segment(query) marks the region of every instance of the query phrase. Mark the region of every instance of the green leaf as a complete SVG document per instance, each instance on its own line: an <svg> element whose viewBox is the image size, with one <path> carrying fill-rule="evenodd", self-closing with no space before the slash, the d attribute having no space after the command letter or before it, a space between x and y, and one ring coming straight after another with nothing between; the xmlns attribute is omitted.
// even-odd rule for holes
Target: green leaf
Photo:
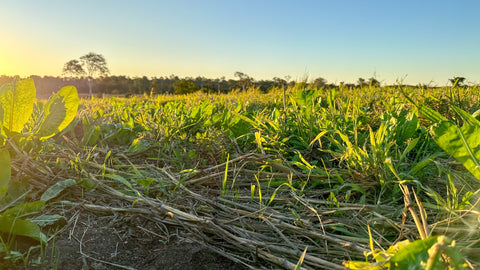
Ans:
<svg viewBox="0 0 480 270"><path fill-rule="evenodd" d="M390 270L403 270L407 269L409 270L424 269L426 263L429 257L428 251L437 241L437 236L433 236L426 239L414 241L407 246L402 249L390 259Z"/></svg>
<svg viewBox="0 0 480 270"><path fill-rule="evenodd" d="M133 186L131 184L128 180L123 177L119 175L113 174L105 174L104 177L107 178L117 181L121 183L127 187L132 190L134 190Z"/></svg>
<svg viewBox="0 0 480 270"><path fill-rule="evenodd" d="M403 116L398 119L397 129L398 129L396 134L397 143L400 144L407 140L407 139L412 138L415 134L420 125L420 123L416 114L412 113L407 115Z"/></svg>
<svg viewBox="0 0 480 270"><path fill-rule="evenodd" d="M0 199L4 196L7 191L9 182L10 182L11 176L11 166L10 155L7 149L3 148L0 148Z"/></svg>
<svg viewBox="0 0 480 270"><path fill-rule="evenodd" d="M128 151L129 152L140 152L149 148L151 145L148 141L142 138L137 138L133 140L133 141L130 145Z"/></svg>
<svg viewBox="0 0 480 270"><path fill-rule="evenodd" d="M65 220L66 219L62 216L57 214L53 215L41 215L37 217L30 219L30 221L36 224L41 227L52 225L61 220Z"/></svg>
<svg viewBox="0 0 480 270"><path fill-rule="evenodd" d="M0 215L0 232L21 236L24 236L32 238L41 242L46 242L47 240L46 236L42 233L38 225L28 220L25 220L14 217L8 216Z"/></svg>
<svg viewBox="0 0 480 270"><path fill-rule="evenodd" d="M98 184L96 181L89 178L81 178L83 179L79 179L77 183L80 187L87 189L85 190L90 190L95 188L99 185Z"/></svg>
<svg viewBox="0 0 480 270"><path fill-rule="evenodd" d="M476 125L470 125L466 124L461 128L451 121L442 121L432 126L430 133L437 144L445 151L452 156L458 161L462 163L467 170L471 173L480 181L480 135L480 126Z"/></svg>
<svg viewBox="0 0 480 270"><path fill-rule="evenodd" d="M33 106L35 99L36 91L33 79L30 78L17 81L16 77L14 82L5 84L0 88L0 102L2 105L4 113L3 126L10 132L21 132L33 112Z"/></svg>
<svg viewBox="0 0 480 270"><path fill-rule="evenodd" d="M150 187L150 185L156 181L155 179L151 178L147 178L145 179L140 179L136 180L136 182L137 184L142 186L142 187L146 188Z"/></svg>
<svg viewBox="0 0 480 270"><path fill-rule="evenodd" d="M446 120L448 119L444 117L441 114L430 108L426 106L422 105L419 109L419 113L425 117L427 119L433 122L447 121Z"/></svg>
<svg viewBox="0 0 480 270"><path fill-rule="evenodd" d="M1 101L0 103L0 135L6 138L8 136L6 136L4 128L3 129L4 123L4 111ZM2 145L5 143L3 137L0 141Z"/></svg>
<svg viewBox="0 0 480 270"><path fill-rule="evenodd" d="M56 183L44 192L41 197L40 200L46 202L58 196L61 192L67 188L76 184L76 181L72 179L67 179L63 181L61 181Z"/></svg>
<svg viewBox="0 0 480 270"><path fill-rule="evenodd" d="M428 165L431 163L437 158L445 155L445 153L435 153L431 155L426 157L417 163L412 167L408 173L410 175L415 175L420 172Z"/></svg>
<svg viewBox="0 0 480 270"><path fill-rule="evenodd" d="M43 201L35 201L33 202L29 202L20 204L15 206L8 209L2 213L2 216L10 216L19 218L25 216L37 214L41 212L45 209L45 202Z"/></svg>
<svg viewBox="0 0 480 270"><path fill-rule="evenodd" d="M309 107L314 103L318 93L316 90L299 90L298 92L297 90L296 100L297 104Z"/></svg>
<svg viewBox="0 0 480 270"><path fill-rule="evenodd" d="M452 106L453 110L460 116L465 123L466 124L474 126L480 126L480 121L468 113L456 106Z"/></svg>
<svg viewBox="0 0 480 270"><path fill-rule="evenodd" d="M89 128L86 134L82 137L81 141L81 145L86 146L91 146L96 145L101 133L101 131L99 126L95 126L90 128Z"/></svg>
<svg viewBox="0 0 480 270"><path fill-rule="evenodd" d="M408 144L406 148L402 153L400 159L400 160L404 160L406 156L417 144L420 139L420 137L419 137L412 139Z"/></svg>
<svg viewBox="0 0 480 270"><path fill-rule="evenodd" d="M345 269L364 270L381 270L388 269L381 265L377 265L368 263L370 262L354 261L347 261L349 262L345 262L344 265L347 268Z"/></svg>
<svg viewBox="0 0 480 270"><path fill-rule="evenodd" d="M53 136L61 131L67 127L76 115L78 109L79 101L77 90L74 86L64 86L59 92L55 94L49 99L44 108L44 117L36 134L43 140Z"/></svg>
<svg viewBox="0 0 480 270"><path fill-rule="evenodd" d="M275 198L275 197L277 193L283 186L287 186L288 187L293 191L295 191L295 188L291 185L288 183L282 183L281 185L276 188L271 196L270 201L269 199L268 205L270 205ZM253 189L252 191L254 191Z"/></svg>
<svg viewBox="0 0 480 270"><path fill-rule="evenodd" d="M224 197L225 193L227 179L228 173L229 158L229 154L227 154L227 159L225 164L226 164L224 175L222 183L222 186L221 197ZM261 198L261 193L260 196ZM257 181L258 183L258 180Z"/></svg>

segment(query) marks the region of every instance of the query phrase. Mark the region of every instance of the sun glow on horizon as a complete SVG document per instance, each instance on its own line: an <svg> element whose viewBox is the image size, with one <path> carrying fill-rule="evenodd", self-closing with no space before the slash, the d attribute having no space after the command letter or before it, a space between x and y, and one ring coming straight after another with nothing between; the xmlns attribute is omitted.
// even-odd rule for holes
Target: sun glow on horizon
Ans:
<svg viewBox="0 0 480 270"><path fill-rule="evenodd" d="M10 64L4 55L0 53L0 75L11 75L8 73L11 73L9 69Z"/></svg>

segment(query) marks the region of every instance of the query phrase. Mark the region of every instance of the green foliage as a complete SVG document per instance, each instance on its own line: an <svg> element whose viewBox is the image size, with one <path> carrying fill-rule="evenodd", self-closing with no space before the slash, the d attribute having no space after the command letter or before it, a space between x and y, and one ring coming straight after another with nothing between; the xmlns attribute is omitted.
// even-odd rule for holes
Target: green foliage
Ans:
<svg viewBox="0 0 480 270"><path fill-rule="evenodd" d="M71 86L64 86L59 92L55 94L49 99L44 107L44 117L36 134L42 141L53 136L61 131L67 127L72 121L76 115L78 109L79 101L78 95L75 87Z"/></svg>
<svg viewBox="0 0 480 270"><path fill-rule="evenodd" d="M433 236L426 239L411 242L407 240L401 241L394 245L383 251L378 250L373 250L368 255L372 255L376 262L373 263L357 261L351 261L344 264L349 269L358 269L371 270L380 269L403 270L407 269L416 270L420 270L427 269L432 270L455 269L466 269L465 261L459 250L451 240L444 236Z"/></svg>
<svg viewBox="0 0 480 270"><path fill-rule="evenodd" d="M13 216L0 215L0 232L2 232L11 235L26 236L41 242L46 242L47 240L46 236L42 233L38 225L28 220L19 219Z"/></svg>
<svg viewBox="0 0 480 270"><path fill-rule="evenodd" d="M16 79L11 83L7 83L0 87L0 103L3 110L3 128L11 134L21 132L29 119L33 111L33 105L36 92L33 80L31 78L23 80Z"/></svg>
<svg viewBox="0 0 480 270"><path fill-rule="evenodd" d="M41 227L43 227L55 224L56 223L61 220L64 220L65 218L63 216L56 214L52 215L41 215L30 219L30 221L36 224Z"/></svg>
<svg viewBox="0 0 480 270"><path fill-rule="evenodd" d="M10 155L8 151L8 150L1 146L0 151L0 200L4 196L7 191L8 185L11 178L11 170Z"/></svg>
<svg viewBox="0 0 480 270"><path fill-rule="evenodd" d="M199 87L193 82L189 80L179 80L173 84L174 92L176 94L186 94L193 93L199 90Z"/></svg>
<svg viewBox="0 0 480 270"><path fill-rule="evenodd" d="M262 93L253 89L237 92L233 95L216 95L200 93L178 96L166 95L124 98L96 99L81 101L82 119L77 119L64 136L74 144L69 160L57 159L58 164L71 166L73 173L82 175L78 185L87 188L96 187L89 175L101 177L104 183L140 200L152 197L164 199L184 195L184 187L207 188L209 196L220 196L219 204L234 197L239 204L245 199L267 217L281 214L289 225L314 229L321 226L325 233L336 233L347 239L358 239L362 247L371 242L372 247L371 258L382 267L404 253L417 258L415 262L427 263L431 255L421 257L439 241L417 243L401 242L384 251L379 246L397 240L403 202L398 183L415 183L418 189L430 193L418 195L432 209L441 205L439 213L429 214L429 221L445 216L445 207L453 210L448 214L455 215L457 210L467 210L476 192L467 188L457 188L445 172L450 165L442 159L445 155L435 143L441 135L430 137L437 131L450 132L450 128L424 127L425 115L442 123L450 121L437 112L424 107L412 109L398 90L386 87L380 88L366 87L360 91L346 88L309 90L299 87ZM24 141L42 140L36 149L60 149L63 142L52 136L68 125L67 115L72 117L76 102L75 95L62 89L42 107L35 107L38 112L44 111L44 115L31 120L23 127L24 131L8 142L16 143L20 135ZM17 215L19 219L28 220L39 226L53 224L62 218L55 216L34 217L12 205L9 216ZM76 184L76 180L69 179L53 185L41 196L41 201L49 204L66 189ZM377 250L373 250L374 240L368 241L364 228L357 228L353 223L365 224L365 220L373 220L372 226L382 238ZM438 102L435 98L443 94L432 89L426 96L418 95L416 102ZM309 255L301 256L302 248L297 250L297 266L303 264L311 266ZM172 184L164 179L162 167L167 169L180 180ZM466 125L475 125L475 121L459 111L457 121ZM451 245L444 241L435 247L446 255ZM350 211L356 211L351 224L335 222L335 216L347 220L354 216ZM446 191L444 185L439 189L431 183L445 182L449 185ZM312 237L312 244L322 246L321 240ZM312 212L302 214L298 206ZM86 172L89 166L94 168L94 173ZM279 227L280 235L289 231ZM363 262L363 266L373 267L370 262ZM356 205L366 206L360 212ZM475 148L467 138L468 146ZM0 172L11 171L5 167Z"/></svg>
<svg viewBox="0 0 480 270"><path fill-rule="evenodd" d="M426 118L435 123L430 127L430 133L437 144L446 152L451 155L457 160L463 164L463 166L479 180L480 180L480 136L478 136L480 129L480 122L475 118L461 109L455 106L452 107L453 109L463 121L463 125L460 126L454 122L443 117L438 113L427 107L421 105L420 111Z"/></svg>
<svg viewBox="0 0 480 270"><path fill-rule="evenodd" d="M66 180L58 182L53 185L46 190L42 195L40 199L41 201L46 202L58 196L61 192L67 188L76 184L76 181L72 179L66 179Z"/></svg>
<svg viewBox="0 0 480 270"><path fill-rule="evenodd" d="M76 115L79 101L76 89L70 86L64 87L47 102L40 117L32 117L35 99L35 87L32 78L21 80L16 78L13 83L8 83L0 87L0 121L2 128L2 144L0 148L0 232L5 233L7 240L1 238L2 246L12 254L11 248L7 245L12 245L16 236L22 236L29 237L43 243L48 240L36 223L23 218L42 213L45 207L45 202L55 197L66 187L64 181L52 186L42 197L41 201L25 202L25 195L29 192L22 182L11 179L11 161L9 149L17 149L23 146L32 145L38 140L45 140L64 130L70 123ZM9 144L5 145L8 140Z"/></svg>
<svg viewBox="0 0 480 270"><path fill-rule="evenodd" d="M397 252L390 260L390 269L394 270L407 269L422 269L437 270L445 269L446 266L456 269L464 269L466 265L464 265L465 261L459 251L451 240L443 236L435 236L422 240L418 240L413 242ZM441 258L443 252L448 259L448 263Z"/></svg>

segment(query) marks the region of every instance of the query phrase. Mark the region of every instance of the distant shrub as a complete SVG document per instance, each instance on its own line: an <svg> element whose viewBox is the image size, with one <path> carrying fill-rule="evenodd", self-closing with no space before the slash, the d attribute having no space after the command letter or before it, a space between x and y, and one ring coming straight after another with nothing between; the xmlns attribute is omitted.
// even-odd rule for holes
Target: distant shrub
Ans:
<svg viewBox="0 0 480 270"><path fill-rule="evenodd" d="M176 81L173 85L174 90L174 94L186 94L195 92L199 90L199 88L193 81L187 80L178 80L180 81Z"/></svg>

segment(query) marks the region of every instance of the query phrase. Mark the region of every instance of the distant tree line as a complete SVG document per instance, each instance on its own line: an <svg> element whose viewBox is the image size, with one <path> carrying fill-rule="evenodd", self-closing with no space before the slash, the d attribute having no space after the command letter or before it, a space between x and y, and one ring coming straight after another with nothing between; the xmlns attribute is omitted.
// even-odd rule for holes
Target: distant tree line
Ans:
<svg viewBox="0 0 480 270"><path fill-rule="evenodd" d="M327 89L339 86L332 83L328 83L326 79L320 77L310 81L292 81L288 76L284 79L276 77L270 80L256 80L249 76L240 72L236 72L234 76L238 79L225 79L225 77L213 79L202 77L190 77L180 78L174 75L166 77L156 77L150 78L146 77L108 76L95 78L93 85L89 81L92 77L74 77L30 76L34 80L37 91L37 97L41 98L50 96L52 92L57 91L62 87L66 85L73 85L78 88L79 93L87 95L89 92L89 86L93 86L93 94L98 95L106 94L115 95L159 94L183 94L198 91L202 91L208 93L227 93L234 90L243 91L249 88L253 87L265 92L267 92L274 88L287 88L295 86L302 88L323 88ZM351 84L339 83L343 87L350 88L370 86L380 86L380 82L374 78L367 79L359 78L356 84ZM464 82L465 78L461 77L456 77L451 80L454 86L462 86ZM12 81L14 77L2 75L0 78L0 85Z"/></svg>
<svg viewBox="0 0 480 270"><path fill-rule="evenodd" d="M271 80L255 80L251 77L241 72L236 72L235 75L238 79L226 79L224 77L213 79L202 77L189 77L181 78L175 75L171 75L167 77L157 77L149 78L145 76L141 77L113 76L106 76L93 79L87 76L76 77L30 76L34 80L38 97L48 97L52 92L57 91L62 87L66 85L74 85L81 94L89 94L90 88L88 87L93 87L93 94L98 95L106 94L117 95L158 94L183 94L198 91L202 91L208 93L227 93L234 90L243 91L252 87L260 89L262 91L267 92L274 88L292 87L298 84L304 87L328 88L332 88L336 86L335 84L328 84L326 80L322 78L318 78L309 83L305 82L296 82L288 79L290 78L283 79L276 77ZM4 75L0 77L0 84L11 82L14 77Z"/></svg>

